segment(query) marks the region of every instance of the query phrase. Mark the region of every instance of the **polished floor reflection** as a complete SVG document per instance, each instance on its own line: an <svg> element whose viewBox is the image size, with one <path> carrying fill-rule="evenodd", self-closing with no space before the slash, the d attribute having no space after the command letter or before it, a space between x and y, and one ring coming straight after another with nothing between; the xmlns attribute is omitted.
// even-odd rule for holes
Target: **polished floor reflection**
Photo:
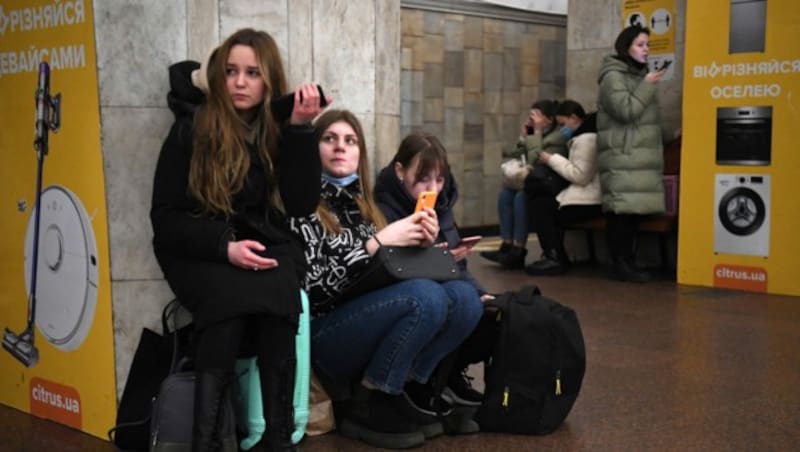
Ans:
<svg viewBox="0 0 800 452"><path fill-rule="evenodd" d="M532 278L518 271L504 271L476 256L470 258L470 270L492 291L510 290L525 284L538 284L544 293L576 309L582 325L587 349L587 370L581 394L565 424L552 435L534 437L480 433L476 435L437 438L417 450L441 451L620 450L796 450L800 434L800 298L677 286L669 276L648 284L619 283L606 279L601 268L578 266L565 276ZM0 405L0 451L113 451L111 444ZM301 446L302 451L363 451L373 449L335 434L306 439Z"/></svg>

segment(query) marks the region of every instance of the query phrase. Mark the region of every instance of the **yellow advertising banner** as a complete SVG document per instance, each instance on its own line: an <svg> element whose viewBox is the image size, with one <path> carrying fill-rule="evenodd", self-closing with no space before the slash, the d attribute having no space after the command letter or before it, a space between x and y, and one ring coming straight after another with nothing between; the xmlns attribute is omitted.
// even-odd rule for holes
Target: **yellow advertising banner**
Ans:
<svg viewBox="0 0 800 452"><path fill-rule="evenodd" d="M675 0L622 0L622 28L637 25L648 28L650 33L648 65L652 71L660 70L666 64L672 64L675 60ZM662 80L669 80L673 78L674 68L670 65Z"/></svg>
<svg viewBox="0 0 800 452"><path fill-rule="evenodd" d="M796 94L800 89L800 4L794 0L710 0L703 2L687 2L686 47L685 59L679 239L678 277L679 283L779 294L800 295L800 211L796 197L800 186L800 154L797 150L797 134L791 131L800 123L800 102Z"/></svg>
<svg viewBox="0 0 800 452"><path fill-rule="evenodd" d="M102 438L115 420L116 400L106 203L101 145L97 74L92 0L3 0L0 10L0 180L0 214L4 230L0 237L0 315L3 331L3 348L0 352L0 403L79 429Z"/></svg>

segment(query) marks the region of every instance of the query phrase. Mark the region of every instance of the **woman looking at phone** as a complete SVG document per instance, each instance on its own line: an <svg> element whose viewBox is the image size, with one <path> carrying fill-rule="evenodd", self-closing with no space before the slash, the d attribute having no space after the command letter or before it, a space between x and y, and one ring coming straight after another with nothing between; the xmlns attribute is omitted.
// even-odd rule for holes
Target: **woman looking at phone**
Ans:
<svg viewBox="0 0 800 452"><path fill-rule="evenodd" d="M308 271L304 284L311 300L311 346L314 369L335 401L347 399L350 385L356 385L349 404L336 403L339 430L345 435L383 448L406 448L420 445L424 440L442 433L443 427L435 416L438 411L447 416L452 409L442 400L433 397L426 384L440 361L457 347L478 323L483 310L477 290L465 281L457 280L440 283L425 279L411 279L344 300L340 296L350 283L358 278L380 246L431 246L440 232L436 210L427 208L388 223L373 199L367 150L361 124L350 111L334 110L325 113L316 120L322 171L322 192L319 206L313 215L291 219L291 227L304 241Z"/></svg>
<svg viewBox="0 0 800 452"><path fill-rule="evenodd" d="M378 206L389 221L409 215L420 197L429 193L438 193L434 208L439 220L440 229L436 244L449 248L462 270L463 279L471 284L485 300L493 298L467 270L467 258L475 241L464 242L455 223L453 208L458 198L457 183L450 172L445 148L435 136L422 133L412 133L403 139L394 158L379 174L375 188L375 196ZM444 393L445 400L458 405L477 406L482 402L482 394L473 389L465 371L469 364L482 361L489 353L485 346L494 342L485 336L486 332L482 322L461 348L450 373Z"/></svg>

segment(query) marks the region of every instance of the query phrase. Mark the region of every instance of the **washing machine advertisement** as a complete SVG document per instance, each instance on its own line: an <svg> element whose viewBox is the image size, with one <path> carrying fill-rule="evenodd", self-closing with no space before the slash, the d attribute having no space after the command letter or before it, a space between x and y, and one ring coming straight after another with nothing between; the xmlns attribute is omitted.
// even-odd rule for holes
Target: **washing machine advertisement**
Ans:
<svg viewBox="0 0 800 452"><path fill-rule="evenodd" d="M797 128L800 118L800 44L800 2L788 0L710 0L705 2L687 2L686 20L683 125L683 143L681 159L681 191L679 222L678 279L679 283L748 291L800 296L800 211L797 200L800 195L800 155L797 151Z"/></svg>
<svg viewBox="0 0 800 452"><path fill-rule="evenodd" d="M0 352L0 403L104 438L115 418L116 400L108 243L93 19L91 1L58 0L37 2L4 0L0 8L0 128L0 210L3 220L3 233L0 237L0 325L3 343Z"/></svg>

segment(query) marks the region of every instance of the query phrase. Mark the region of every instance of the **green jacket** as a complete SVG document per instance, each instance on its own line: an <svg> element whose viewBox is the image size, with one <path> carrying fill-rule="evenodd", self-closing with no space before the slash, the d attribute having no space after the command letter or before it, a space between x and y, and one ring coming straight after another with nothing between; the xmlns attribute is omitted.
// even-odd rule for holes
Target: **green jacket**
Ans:
<svg viewBox="0 0 800 452"><path fill-rule="evenodd" d="M507 158L518 158L525 153L528 164L535 164L538 158L539 152L544 151L553 154L558 154L567 157L568 151L566 144L567 139L560 131L560 127L556 126L545 134L536 134L520 137L514 149L503 153L503 156Z"/></svg>
<svg viewBox="0 0 800 452"><path fill-rule="evenodd" d="M638 71L612 56L605 56L599 75L599 89L597 123L597 139L598 167L603 195L602 202L604 211L631 214L650 214L663 213L665 209L663 189L663 159L661 125L656 84L644 81L647 68Z"/></svg>

